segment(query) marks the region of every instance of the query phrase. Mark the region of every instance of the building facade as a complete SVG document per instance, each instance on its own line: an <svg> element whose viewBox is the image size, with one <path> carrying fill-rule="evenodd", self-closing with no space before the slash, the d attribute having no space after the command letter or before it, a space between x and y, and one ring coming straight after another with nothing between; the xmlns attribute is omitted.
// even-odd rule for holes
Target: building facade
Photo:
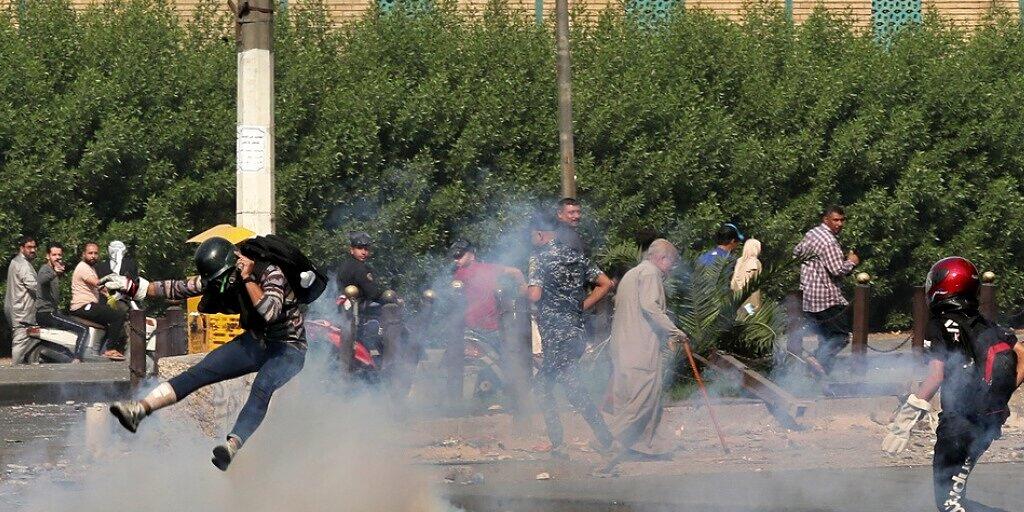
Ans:
<svg viewBox="0 0 1024 512"><path fill-rule="evenodd" d="M966 27L977 26L992 10L1003 10L1020 17L1024 0L767 0L774 1L797 23L804 21L818 5L832 11L850 16L858 27L866 28L871 26L884 31L886 27L897 26L911 20L920 20L925 13L933 12L958 25ZM660 16L674 8L703 9L737 20L741 19L752 0L569 0L571 8L594 14L610 9L633 11L652 16ZM402 0L317 0L323 2L335 23L340 23L360 17L376 3L382 9L389 9ZM508 7L522 11L529 16L541 15L546 18L554 13L554 0L507 0ZM170 0L184 17L190 17L204 0ZM457 0L459 6L467 12L481 12L487 4L487 0ZM71 0L75 6L83 8L103 0ZM310 0L277 0L288 5L297 6ZM0 5L7 3L31 0L0 0ZM227 9L226 0L222 4ZM412 0L419 2L431 0Z"/></svg>

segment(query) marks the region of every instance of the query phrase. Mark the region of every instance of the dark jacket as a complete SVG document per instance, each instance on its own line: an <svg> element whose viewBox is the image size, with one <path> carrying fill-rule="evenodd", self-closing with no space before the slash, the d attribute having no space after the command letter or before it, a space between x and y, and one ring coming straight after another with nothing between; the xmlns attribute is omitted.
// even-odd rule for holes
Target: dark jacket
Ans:
<svg viewBox="0 0 1024 512"><path fill-rule="evenodd" d="M377 283L372 267L365 262L360 261L349 254L345 256L342 262L337 266L336 270L338 289L341 293L346 286L353 285L357 286L360 290L360 300L364 304L371 302L379 301L384 289Z"/></svg>

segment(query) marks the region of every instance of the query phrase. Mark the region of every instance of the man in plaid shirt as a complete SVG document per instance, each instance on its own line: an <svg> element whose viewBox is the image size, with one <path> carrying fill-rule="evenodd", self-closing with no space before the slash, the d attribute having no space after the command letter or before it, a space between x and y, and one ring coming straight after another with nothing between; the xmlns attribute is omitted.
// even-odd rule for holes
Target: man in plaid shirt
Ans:
<svg viewBox="0 0 1024 512"><path fill-rule="evenodd" d="M818 328L821 338L818 348L807 360L808 364L818 375L831 372L835 357L849 342L850 329L846 307L848 303L839 287L842 278L850 274L861 259L851 250L844 259L842 249L837 237L843 228L846 218L842 207L834 205L827 208L822 217L822 223L808 231L793 251L794 256L808 259L801 265L800 286L803 296L802 308L805 314Z"/></svg>

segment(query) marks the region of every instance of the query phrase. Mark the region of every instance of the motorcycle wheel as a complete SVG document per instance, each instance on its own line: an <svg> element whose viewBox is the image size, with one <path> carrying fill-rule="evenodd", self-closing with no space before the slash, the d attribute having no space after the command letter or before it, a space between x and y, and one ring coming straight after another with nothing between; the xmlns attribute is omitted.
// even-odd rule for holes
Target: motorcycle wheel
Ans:
<svg viewBox="0 0 1024 512"><path fill-rule="evenodd" d="M64 350L55 350L41 343L34 346L25 356L25 360L27 364L56 363L69 363L74 359L72 354Z"/></svg>
<svg viewBox="0 0 1024 512"><path fill-rule="evenodd" d="M37 344L32 348L25 354L24 359L25 364L41 364L41 345Z"/></svg>
<svg viewBox="0 0 1024 512"><path fill-rule="evenodd" d="M480 369L476 379L475 392L475 398L484 401L489 401L493 400L501 389L501 383L497 375L490 369L485 367Z"/></svg>

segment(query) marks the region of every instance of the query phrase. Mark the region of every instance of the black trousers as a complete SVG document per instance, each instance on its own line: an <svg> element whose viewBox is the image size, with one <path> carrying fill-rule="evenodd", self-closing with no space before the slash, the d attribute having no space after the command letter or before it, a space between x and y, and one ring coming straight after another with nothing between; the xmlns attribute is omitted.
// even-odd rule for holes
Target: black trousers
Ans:
<svg viewBox="0 0 1024 512"><path fill-rule="evenodd" d="M821 364L827 372L831 372L836 355L849 343L850 335L850 326L848 314L845 306L834 306L819 312L806 312L810 321L806 328L819 335L821 340L813 355Z"/></svg>
<svg viewBox="0 0 1024 512"><path fill-rule="evenodd" d="M54 311L41 311L36 313L36 321L41 326L72 332L76 334L75 357L81 360L85 354L88 338L88 328L76 322L70 318Z"/></svg>
<svg viewBox="0 0 1024 512"><path fill-rule="evenodd" d="M933 481L935 502L938 510L945 512L963 512L967 510L966 499L968 477L980 457L1001 434L1001 427L1006 416L996 416L987 418L975 419L943 411L940 415L933 460Z"/></svg>
<svg viewBox="0 0 1024 512"><path fill-rule="evenodd" d="M79 309L69 312L72 316L86 319L105 326L105 334L103 346L106 350L113 349L123 352L126 344L125 327L127 312L115 309L102 302L89 304Z"/></svg>

